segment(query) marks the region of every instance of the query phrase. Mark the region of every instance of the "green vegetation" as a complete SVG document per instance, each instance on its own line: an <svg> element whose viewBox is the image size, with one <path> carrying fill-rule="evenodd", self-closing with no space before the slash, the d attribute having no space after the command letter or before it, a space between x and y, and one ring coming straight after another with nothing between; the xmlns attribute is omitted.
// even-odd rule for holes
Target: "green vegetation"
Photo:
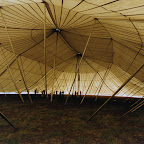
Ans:
<svg viewBox="0 0 144 144"><path fill-rule="evenodd" d="M0 144L41 144L99 144L140 144L144 143L144 109L142 108L133 113L130 114L125 117L121 118L119 116L129 109L128 107L112 105L109 105L99 112L97 116L89 122L87 124L86 121L97 108L99 106L95 104L91 105L82 105L81 107L78 105L69 105L65 106L62 104L49 103L43 100L44 101L37 101L32 105L27 102L23 104L19 102L6 102L1 104L1 110L18 129L16 132L2 119L0 119Z"/></svg>

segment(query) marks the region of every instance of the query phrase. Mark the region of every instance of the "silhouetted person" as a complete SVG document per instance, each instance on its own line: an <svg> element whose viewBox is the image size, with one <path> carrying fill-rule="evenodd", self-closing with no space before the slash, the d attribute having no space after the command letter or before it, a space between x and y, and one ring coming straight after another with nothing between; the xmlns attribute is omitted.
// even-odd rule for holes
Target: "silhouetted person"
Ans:
<svg viewBox="0 0 144 144"><path fill-rule="evenodd" d="M74 101L75 102L76 102L77 96L77 92L75 90Z"/></svg>
<svg viewBox="0 0 144 144"><path fill-rule="evenodd" d="M43 90L42 93L41 97L44 98L45 96L45 90Z"/></svg>
<svg viewBox="0 0 144 144"><path fill-rule="evenodd" d="M64 91L62 91L62 102L64 99Z"/></svg>
<svg viewBox="0 0 144 144"><path fill-rule="evenodd" d="M35 98L36 100L37 98L37 89L34 90Z"/></svg>
<svg viewBox="0 0 144 144"><path fill-rule="evenodd" d="M62 94L60 90L59 97L59 101L61 101L61 98Z"/></svg>
<svg viewBox="0 0 144 144"><path fill-rule="evenodd" d="M81 90L80 92L80 99L81 97Z"/></svg>

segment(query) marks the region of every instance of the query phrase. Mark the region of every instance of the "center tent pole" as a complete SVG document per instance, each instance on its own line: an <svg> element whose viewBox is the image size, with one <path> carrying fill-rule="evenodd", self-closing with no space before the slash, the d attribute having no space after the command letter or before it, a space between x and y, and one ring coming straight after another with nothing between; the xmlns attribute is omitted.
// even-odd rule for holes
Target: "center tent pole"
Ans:
<svg viewBox="0 0 144 144"><path fill-rule="evenodd" d="M87 121L87 122L91 120L98 112L99 111L113 98L127 83L141 70L143 68L144 64L139 68L138 68L136 72L127 79L118 89L115 93L102 104L96 111Z"/></svg>
<svg viewBox="0 0 144 144"><path fill-rule="evenodd" d="M56 52L54 57L54 61L53 72L53 76L55 76L55 72L56 60L57 48L58 36L58 32L55 33L57 33L56 38ZM53 93L54 81L54 77L53 80L52 86L51 99L51 103L53 99Z"/></svg>
<svg viewBox="0 0 144 144"><path fill-rule="evenodd" d="M46 52L46 7L44 2L44 58L45 72L45 88L46 96L48 99L47 88L47 74L46 76L47 70L47 65L46 61L47 63L46 59L46 55L47 57Z"/></svg>
<svg viewBox="0 0 144 144"><path fill-rule="evenodd" d="M76 78L79 68L79 67L81 63L87 48L92 34L95 24L95 20L94 23L94 25L93 25L90 33L87 41L82 55L77 67L76 72L76 74L74 80L70 89L69 94L66 99L65 104L66 106L67 102L67 101L73 86L75 82Z"/></svg>
<svg viewBox="0 0 144 144"><path fill-rule="evenodd" d="M20 73L24 84L28 94L29 98L32 104L32 100L31 97L29 93L29 90L26 83L23 75L20 67L19 62L14 49L13 44L10 37L7 27L3 14L0 8L1 17L2 15L3 22L5 26L5 28L9 41L10 44L15 58L18 66L19 70Z"/></svg>

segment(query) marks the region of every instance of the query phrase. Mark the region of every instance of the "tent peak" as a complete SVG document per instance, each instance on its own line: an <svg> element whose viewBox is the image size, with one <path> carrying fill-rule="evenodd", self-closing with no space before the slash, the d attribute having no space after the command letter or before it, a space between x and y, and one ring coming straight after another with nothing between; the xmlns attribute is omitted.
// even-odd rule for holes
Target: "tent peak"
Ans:
<svg viewBox="0 0 144 144"><path fill-rule="evenodd" d="M55 31L56 32L60 33L62 31L58 28L56 28Z"/></svg>
<svg viewBox="0 0 144 144"><path fill-rule="evenodd" d="M82 55L79 51L79 54L78 52L76 56L78 57L82 57Z"/></svg>

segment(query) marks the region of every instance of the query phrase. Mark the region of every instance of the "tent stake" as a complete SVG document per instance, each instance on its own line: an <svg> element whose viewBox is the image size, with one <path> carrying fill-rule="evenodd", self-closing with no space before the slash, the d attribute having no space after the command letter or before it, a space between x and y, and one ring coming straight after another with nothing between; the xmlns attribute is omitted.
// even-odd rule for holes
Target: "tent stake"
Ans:
<svg viewBox="0 0 144 144"><path fill-rule="evenodd" d="M96 111L87 121L87 122L91 120L98 112L99 111L103 108L103 106L107 104L120 90L134 77L143 67L144 65L144 63L138 70L125 81L118 89L115 93L102 104Z"/></svg>

